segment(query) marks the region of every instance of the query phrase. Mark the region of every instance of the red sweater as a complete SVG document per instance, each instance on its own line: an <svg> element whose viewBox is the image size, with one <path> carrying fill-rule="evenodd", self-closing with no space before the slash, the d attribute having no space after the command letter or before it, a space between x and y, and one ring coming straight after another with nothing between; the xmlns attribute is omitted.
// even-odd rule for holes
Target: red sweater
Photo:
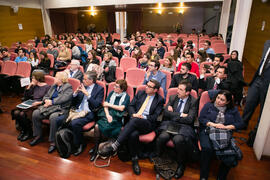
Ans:
<svg viewBox="0 0 270 180"><path fill-rule="evenodd" d="M191 68L190 72L196 73L196 74L199 79L200 76L199 71L199 67L197 63L196 62L192 62L191 64ZM186 61L184 61L180 63L177 69L177 72L180 71L181 67L183 63L186 63Z"/></svg>

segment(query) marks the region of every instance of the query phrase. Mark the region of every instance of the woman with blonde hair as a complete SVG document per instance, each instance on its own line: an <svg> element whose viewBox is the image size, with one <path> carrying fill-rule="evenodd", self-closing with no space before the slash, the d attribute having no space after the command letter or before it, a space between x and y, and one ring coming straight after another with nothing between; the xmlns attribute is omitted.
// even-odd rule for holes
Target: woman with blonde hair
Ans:
<svg viewBox="0 0 270 180"><path fill-rule="evenodd" d="M30 143L31 147L43 141L42 130L42 120L46 118L48 118L50 122L50 133L49 137L50 145L48 152L48 153L52 153L55 149L55 134L57 130L57 126L56 119L59 115L67 114L69 110L71 104L72 96L73 92L72 87L68 82L68 75L66 72L62 71L63 72L58 72L56 73L54 85L50 88L46 95L43 97L43 101L41 106L33 112L32 118L33 122L33 132L34 138Z"/></svg>

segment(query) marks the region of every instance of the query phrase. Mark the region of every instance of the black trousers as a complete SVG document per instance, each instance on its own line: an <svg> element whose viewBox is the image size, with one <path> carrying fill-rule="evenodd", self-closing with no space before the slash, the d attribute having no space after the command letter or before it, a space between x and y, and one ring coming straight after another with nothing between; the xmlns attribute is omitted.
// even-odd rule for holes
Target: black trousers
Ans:
<svg viewBox="0 0 270 180"><path fill-rule="evenodd" d="M260 116L259 116L257 124L255 128L257 128L260 118L264 105L266 96L268 89L269 83L268 83L261 77L257 77L249 88L245 107L243 113L242 117L244 122L247 128L250 119L259 103L260 105Z"/></svg>
<svg viewBox="0 0 270 180"><path fill-rule="evenodd" d="M200 170L200 179L208 179L208 177L210 169L211 160L215 153L209 138L209 135L204 132L206 131L202 130L200 133L200 144L202 149L201 153ZM226 178L228 174L231 167L226 166L225 164L221 162L218 173L217 178L217 179L222 180L226 180Z"/></svg>
<svg viewBox="0 0 270 180"><path fill-rule="evenodd" d="M190 149L187 147L189 147L187 144L188 139L181 135L174 135L170 134L165 131L163 131L159 136L156 141L156 145L157 155L159 156L162 154L163 150L166 146L166 144L171 138L174 144L177 156L177 161L178 165L185 165L186 160L187 162L188 153Z"/></svg>
<svg viewBox="0 0 270 180"><path fill-rule="evenodd" d="M117 140L120 145L126 141L127 141L131 157L134 157L138 155L140 142L139 141L139 137L140 135L150 133L153 129L154 128L152 124L149 120L145 119L135 118L131 118L122 131L121 131L119 136Z"/></svg>

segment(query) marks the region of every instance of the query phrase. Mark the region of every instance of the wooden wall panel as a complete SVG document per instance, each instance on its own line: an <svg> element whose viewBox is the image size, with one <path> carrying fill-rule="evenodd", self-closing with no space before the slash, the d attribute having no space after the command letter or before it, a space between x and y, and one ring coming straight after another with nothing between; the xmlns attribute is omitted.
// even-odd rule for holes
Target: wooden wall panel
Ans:
<svg viewBox="0 0 270 180"><path fill-rule="evenodd" d="M96 26L96 32L102 32L107 29L108 29L108 21L107 12L103 11L99 11L96 16L92 16L88 13L84 12L79 12L78 15L78 20L79 28L80 28L82 32L87 32L87 26L90 24L95 24ZM114 19L113 17L112 19Z"/></svg>
<svg viewBox="0 0 270 180"><path fill-rule="evenodd" d="M270 2L264 3L261 2L261 0L253 0L253 2L250 17L247 34L244 51L243 56L253 67L257 68L259 64L261 57L263 49L264 43L266 40L270 39ZM262 21L265 21L265 27L264 31L261 30L262 26Z"/></svg>
<svg viewBox="0 0 270 180"><path fill-rule="evenodd" d="M43 25L42 14L40 9L24 8L20 7L18 13L13 13L12 9L8 6L0 6L0 42L2 42L2 45L7 46L11 46L12 42L20 41L24 42L30 39L32 39L36 36L40 36L38 37L44 36L44 30ZM23 30L19 30L18 26L19 22L23 26Z"/></svg>

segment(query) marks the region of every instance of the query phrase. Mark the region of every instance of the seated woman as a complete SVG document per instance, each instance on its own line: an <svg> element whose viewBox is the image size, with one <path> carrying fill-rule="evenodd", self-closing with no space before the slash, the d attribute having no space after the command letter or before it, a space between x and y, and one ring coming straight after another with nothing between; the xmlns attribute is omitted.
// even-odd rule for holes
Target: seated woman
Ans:
<svg viewBox="0 0 270 180"><path fill-rule="evenodd" d="M97 80L101 80L102 78L103 69L101 68L102 67L98 65L100 65L100 61L97 59L96 55L96 51L94 50L90 50L88 53L87 63L84 68L85 70L85 72L94 70L95 72L96 70L97 76Z"/></svg>
<svg viewBox="0 0 270 180"><path fill-rule="evenodd" d="M164 62L165 63L161 65L160 70L164 70L169 72L174 73L175 67L173 65L173 61L172 57L168 56L170 57L166 57Z"/></svg>
<svg viewBox="0 0 270 180"><path fill-rule="evenodd" d="M33 132L34 138L30 143L31 147L43 141L42 132L42 120L46 118L48 118L50 122L50 130L49 141L51 142L48 153L54 152L55 148L55 134L57 130L57 127L56 120L59 115L67 114L69 112L70 104L71 106L72 96L73 92L72 87L68 82L68 75L66 72L62 71L63 72L57 72L55 78L55 84L51 87L47 93L43 98L43 105L41 106L33 112L32 118L33 124Z"/></svg>
<svg viewBox="0 0 270 180"><path fill-rule="evenodd" d="M38 56L37 56L36 52L30 52L28 60L31 64L32 68L36 68L38 66L39 62Z"/></svg>
<svg viewBox="0 0 270 180"><path fill-rule="evenodd" d="M31 121L32 113L34 108L42 103L42 99L44 95L49 91L50 86L45 83L45 75L44 71L40 70L34 70L32 74L32 81L26 88L24 94L24 100L28 100L31 99L35 101L32 105L33 105L33 108L23 109L16 109L12 110L11 115L12 113L12 119L15 119L18 124L20 128L20 133L17 139L21 141L25 141L31 137L32 137L32 128Z"/></svg>
<svg viewBox="0 0 270 180"><path fill-rule="evenodd" d="M71 60L72 53L71 55L71 49L67 48L64 44L61 44L59 47L59 52L56 63L54 64L58 67L55 68L61 67L61 63L64 66L66 64L68 63L66 62Z"/></svg>
<svg viewBox="0 0 270 180"><path fill-rule="evenodd" d="M112 54L110 52L106 52L104 55L103 61L102 61L101 65L100 65L103 70L104 80L105 78L106 82L111 83L109 82L114 82L116 79L115 75L116 69L116 63L113 59L112 61Z"/></svg>
<svg viewBox="0 0 270 180"><path fill-rule="evenodd" d="M160 56L158 54L157 47L151 46L150 46L147 51L148 54L150 54L150 60L159 60L160 58Z"/></svg>
<svg viewBox="0 0 270 180"><path fill-rule="evenodd" d="M49 72L51 62L47 55L48 54L44 51L42 51L39 53L40 57L40 62L37 67L38 69L42 69L43 70L47 73Z"/></svg>
<svg viewBox="0 0 270 180"><path fill-rule="evenodd" d="M213 130L234 130L243 128L243 124L244 125L238 110L233 103L232 95L229 91L221 90L217 94L212 103L207 103L203 108L200 113L199 119L200 125L200 131L199 136L201 148L202 148L201 153L201 160L200 179L208 179L209 172L211 159L214 152L217 154L218 151L214 149L215 147L209 137L207 131L208 127L209 129L216 128ZM231 155L222 156L226 158L221 158L217 156L221 161L221 165L220 165L217 179L225 180L229 171L231 167L236 167L237 163L236 155L229 154Z"/></svg>
<svg viewBox="0 0 270 180"><path fill-rule="evenodd" d="M138 68L147 70L148 66L148 63L150 59L150 55L146 53L146 54L143 55L143 58L139 59L138 64Z"/></svg>
<svg viewBox="0 0 270 180"><path fill-rule="evenodd" d="M113 91L110 92L106 100L103 104L104 108L99 111L98 114L98 119L97 124L95 127L95 144L94 148L90 150L90 154L92 154L90 161L94 160L97 154L98 146L101 140L101 135L102 135L107 138L117 138L120 132L122 125L123 115L128 106L130 101L130 97L129 96L126 92L127 88L127 82L124 80L117 80Z"/></svg>
<svg viewBox="0 0 270 180"><path fill-rule="evenodd" d="M132 56L134 58L137 60L137 64L139 61L139 59L143 58L143 55L141 50L139 46L138 48L137 45L134 49L134 52Z"/></svg>

